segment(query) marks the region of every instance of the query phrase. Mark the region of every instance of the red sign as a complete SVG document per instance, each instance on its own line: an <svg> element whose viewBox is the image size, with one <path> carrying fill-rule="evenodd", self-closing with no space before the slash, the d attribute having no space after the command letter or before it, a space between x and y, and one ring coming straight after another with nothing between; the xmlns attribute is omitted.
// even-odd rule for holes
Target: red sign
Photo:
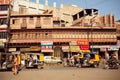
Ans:
<svg viewBox="0 0 120 80"><path fill-rule="evenodd" d="M10 1L12 0L0 0L0 4L10 4Z"/></svg>
<svg viewBox="0 0 120 80"><path fill-rule="evenodd" d="M89 46L88 46L84 45L86 46L81 46L81 50L89 50Z"/></svg>
<svg viewBox="0 0 120 80"><path fill-rule="evenodd" d="M89 41L86 39L80 39L82 40L77 40L77 45L89 45Z"/></svg>

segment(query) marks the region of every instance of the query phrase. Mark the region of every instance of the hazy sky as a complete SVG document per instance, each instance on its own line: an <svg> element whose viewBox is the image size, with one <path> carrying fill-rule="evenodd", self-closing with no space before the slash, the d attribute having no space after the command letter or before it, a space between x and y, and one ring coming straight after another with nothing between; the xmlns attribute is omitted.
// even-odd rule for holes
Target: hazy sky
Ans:
<svg viewBox="0 0 120 80"><path fill-rule="evenodd" d="M80 7L85 9L86 8L95 8L99 10L101 16L107 14L112 13L110 14L115 15L116 20L120 20L120 0L48 0L48 5L53 6L53 2L56 2L58 8L59 6L60 8L60 4L75 5L79 6ZM45 3L45 0L40 0L40 3L43 4ZM34 0L29 0L34 2L36 1Z"/></svg>

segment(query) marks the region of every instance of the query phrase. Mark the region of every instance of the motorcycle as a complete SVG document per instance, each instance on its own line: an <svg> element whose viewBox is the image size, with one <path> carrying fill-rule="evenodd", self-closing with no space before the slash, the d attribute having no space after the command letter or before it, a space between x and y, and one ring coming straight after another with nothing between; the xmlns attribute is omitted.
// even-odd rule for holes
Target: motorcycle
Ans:
<svg viewBox="0 0 120 80"><path fill-rule="evenodd" d="M104 67L104 69L118 69L119 67L119 62L115 59L108 59L110 60L106 61L106 63Z"/></svg>

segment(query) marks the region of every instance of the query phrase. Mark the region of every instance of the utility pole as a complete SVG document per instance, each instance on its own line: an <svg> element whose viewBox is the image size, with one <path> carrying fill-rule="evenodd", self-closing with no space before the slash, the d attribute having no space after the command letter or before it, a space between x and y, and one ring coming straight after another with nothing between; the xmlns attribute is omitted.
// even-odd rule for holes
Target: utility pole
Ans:
<svg viewBox="0 0 120 80"><path fill-rule="evenodd" d="M6 58L6 62L7 60L8 54L7 56L8 52L8 47L10 35L10 20L11 8L11 1L8 6L8 10L7 19L7 25L6 38L5 50Z"/></svg>
<svg viewBox="0 0 120 80"><path fill-rule="evenodd" d="M91 19L91 31L90 29L91 33L91 42L92 54L93 52L93 23L94 25L93 21L94 23L93 19L96 18L97 15L95 16Z"/></svg>

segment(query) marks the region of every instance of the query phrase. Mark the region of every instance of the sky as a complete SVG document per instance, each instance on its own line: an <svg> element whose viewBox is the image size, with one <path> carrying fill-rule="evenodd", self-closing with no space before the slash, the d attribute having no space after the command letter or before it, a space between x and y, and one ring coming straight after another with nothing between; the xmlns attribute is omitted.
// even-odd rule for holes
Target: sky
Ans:
<svg viewBox="0 0 120 80"><path fill-rule="evenodd" d="M60 6L60 4L73 5L77 5L77 6L82 8L85 9L87 8L88 9L94 8L99 10L100 14L100 16L102 16L106 14L111 14L115 16L116 20L120 20L120 0L48 0L48 4L49 6L53 6L53 2L56 2L58 9ZM40 4L44 4L45 2L45 0L40 0ZM31 0L29 1L35 2L35 0Z"/></svg>

